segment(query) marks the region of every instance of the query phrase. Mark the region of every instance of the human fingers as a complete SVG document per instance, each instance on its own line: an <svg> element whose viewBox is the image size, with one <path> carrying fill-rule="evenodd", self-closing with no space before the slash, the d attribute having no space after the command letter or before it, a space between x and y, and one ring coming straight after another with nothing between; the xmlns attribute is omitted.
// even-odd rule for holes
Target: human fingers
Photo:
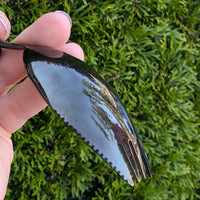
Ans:
<svg viewBox="0 0 200 200"><path fill-rule="evenodd" d="M25 44L37 46L44 46L48 47L57 48L61 46L67 42L70 36L72 23L70 16L66 13L62 11L55 11L57 12L52 12L45 14L42 16L26 29L16 38L12 42L23 44Z"/></svg>
<svg viewBox="0 0 200 200"><path fill-rule="evenodd" d="M10 22L6 16L1 10L0 13L0 40L5 41L9 36L11 28L11 26Z"/></svg>
<svg viewBox="0 0 200 200"><path fill-rule="evenodd" d="M28 78L19 84L7 94L0 98L0 122L4 129L8 134L9 135L14 132L18 129L30 118L36 114L40 111L47 105L46 103L29 78ZM62 49L66 52L71 54L72 56L76 57L81 60L83 60L83 51L79 45L73 44L69 44L71 45L63 45Z"/></svg>
<svg viewBox="0 0 200 200"><path fill-rule="evenodd" d="M22 112L17 113L18 109L19 103L26 104L26 99L31 96L34 97L32 103L34 102L36 104L29 105L29 107L21 107L28 112L23 116L26 117L36 114L36 111L44 108L46 104L39 94L37 92L34 92L35 88L33 85L29 87L27 86L33 83L25 83L28 82L28 78L21 86L21 94L23 94L22 99L18 99L18 95L16 95L18 87L11 92L1 98L0 99L0 144L1 142L0 149L0 199L3 199L5 195L10 171L10 167L12 160L13 156L13 152L12 143L10 139L10 132L7 131L7 125L10 126L9 123L13 124L9 130L12 130L12 127L18 127L16 130L20 127L20 120L24 122L27 120L22 116L19 120L14 117L20 116ZM5 50L2 54L0 60L0 93L2 94L6 92L10 87L13 84L25 76L25 72L23 63L22 58L22 51L17 51ZM59 13L60 17L64 19L60 21L55 25L53 29L56 27L55 33L51 28L51 34L55 34L53 38L54 41L58 41L55 43L50 41L51 37L46 35L45 41L38 34L38 37L34 37L31 32L33 32L40 28L41 24L51 21L49 16L39 22L35 25L32 25L32 31L28 33L25 31L20 35L24 37L18 38L14 42L21 43L32 42L37 39L37 45L44 46L48 46L53 48L57 48L67 41L71 31L66 29L63 33L67 30L69 34L58 36L56 37L56 31L59 31L59 25L61 28L62 24L58 25L61 21L67 21L65 16ZM9 34L2 39L1 36L1 30L0 30L0 39L5 40ZM29 110L30 106L35 108L35 111ZM15 99L19 100L15 107ZM9 122L8 124L4 123L6 118ZM29 92L29 95L26 95L26 88ZM69 27L68 21L64 26ZM44 31L42 37L45 37L45 33ZM4 30L6 35L8 30ZM0 29L1 29L1 24L0 25Z"/></svg>
<svg viewBox="0 0 200 200"><path fill-rule="evenodd" d="M45 46L53 48L58 48L62 46L69 39L71 31L71 22L70 18L66 13L60 12L52 12L44 15L22 32L13 42L22 44L26 44L40 46ZM0 60L0 97L4 94L9 90L11 86L19 81L26 76L26 72L24 66L22 57L23 51L10 50L4 49L2 52Z"/></svg>
<svg viewBox="0 0 200 200"><path fill-rule="evenodd" d="M58 49L68 54L78 58L83 61L84 59L84 53L82 49L78 44L74 43L66 43L68 44L64 44L61 48Z"/></svg>

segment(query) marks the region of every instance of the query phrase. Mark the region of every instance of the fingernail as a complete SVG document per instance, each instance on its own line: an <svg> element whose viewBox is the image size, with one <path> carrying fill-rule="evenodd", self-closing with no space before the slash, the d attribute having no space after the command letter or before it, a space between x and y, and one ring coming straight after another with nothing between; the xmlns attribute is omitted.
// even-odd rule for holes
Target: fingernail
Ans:
<svg viewBox="0 0 200 200"><path fill-rule="evenodd" d="M9 33L9 29L7 25L5 17L2 15L0 15L0 22L3 26L5 30L5 34L8 35Z"/></svg>
<svg viewBox="0 0 200 200"><path fill-rule="evenodd" d="M54 11L60 13L66 16L68 19L70 23L70 24L72 28L72 20L70 16L65 12L60 10L56 10L58 11Z"/></svg>

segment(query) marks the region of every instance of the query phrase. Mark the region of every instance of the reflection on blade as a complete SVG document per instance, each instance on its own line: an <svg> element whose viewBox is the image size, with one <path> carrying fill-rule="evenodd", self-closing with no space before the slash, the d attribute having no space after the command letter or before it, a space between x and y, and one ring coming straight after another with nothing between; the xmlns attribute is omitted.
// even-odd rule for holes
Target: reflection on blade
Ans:
<svg viewBox="0 0 200 200"><path fill-rule="evenodd" d="M144 180L146 177L146 170L149 176L151 175L147 157L129 118L120 102L100 78L93 72L82 62L64 53L61 58L50 58L42 55L30 49L26 49L24 53L24 60L28 74L44 98L55 113L70 127L110 165L114 169L131 185L134 185L132 177L139 183L141 175Z"/></svg>

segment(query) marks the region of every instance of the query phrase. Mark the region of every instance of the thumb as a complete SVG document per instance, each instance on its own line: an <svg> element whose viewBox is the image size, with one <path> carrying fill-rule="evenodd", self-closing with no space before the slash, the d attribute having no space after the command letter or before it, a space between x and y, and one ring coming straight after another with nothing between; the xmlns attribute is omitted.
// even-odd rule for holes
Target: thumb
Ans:
<svg viewBox="0 0 200 200"><path fill-rule="evenodd" d="M11 25L8 19L5 14L1 11L0 12L0 40L1 40L5 41L9 36L11 28Z"/></svg>

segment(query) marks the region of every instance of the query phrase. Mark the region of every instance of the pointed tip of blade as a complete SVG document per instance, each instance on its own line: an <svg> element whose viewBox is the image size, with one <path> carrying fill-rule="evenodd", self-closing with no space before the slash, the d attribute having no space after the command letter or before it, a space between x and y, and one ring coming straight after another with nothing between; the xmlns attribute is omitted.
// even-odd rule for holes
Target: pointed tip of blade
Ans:
<svg viewBox="0 0 200 200"><path fill-rule="evenodd" d="M127 180L129 179L125 179L122 175L122 178L132 187L134 187L135 183L134 185L133 179Z"/></svg>

